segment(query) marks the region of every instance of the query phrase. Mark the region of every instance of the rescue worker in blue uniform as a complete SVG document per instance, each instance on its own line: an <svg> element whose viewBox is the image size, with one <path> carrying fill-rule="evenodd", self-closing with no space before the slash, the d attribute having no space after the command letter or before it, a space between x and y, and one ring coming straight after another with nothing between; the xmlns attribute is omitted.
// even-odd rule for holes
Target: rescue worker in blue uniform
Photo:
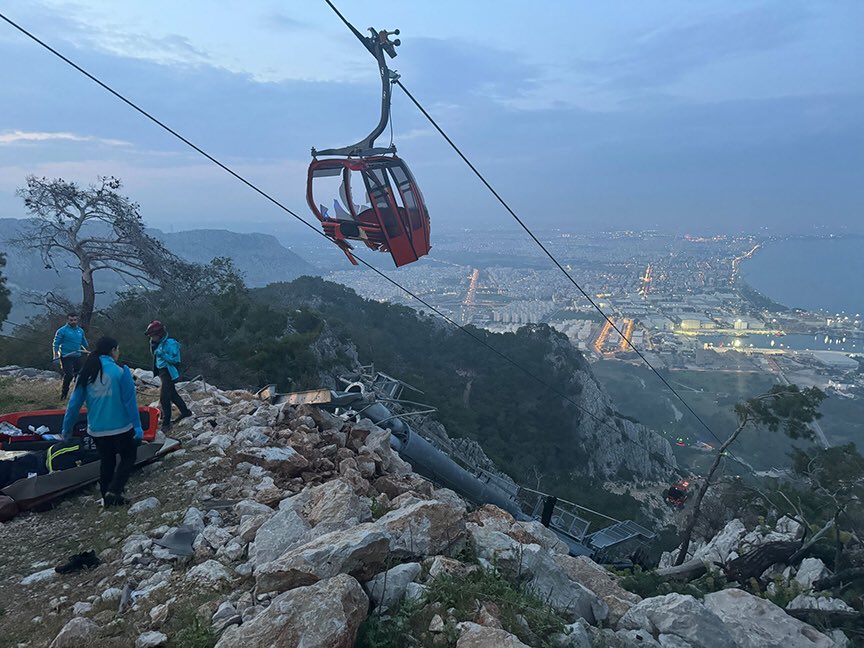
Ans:
<svg viewBox="0 0 864 648"><path fill-rule="evenodd" d="M86 402L87 408L87 434L93 439L100 458L100 489L105 507L127 504L123 492L136 460L138 442L144 437L137 402L134 382L128 367L118 365L119 349L117 341L109 337L102 337L81 370L67 408L62 430L65 441L70 439L81 408ZM120 462L115 461L119 454Z"/></svg>
<svg viewBox="0 0 864 648"><path fill-rule="evenodd" d="M81 369L81 358L82 352L87 352L88 344L84 331L79 325L77 313L68 313L67 318L67 323L56 331L53 343L53 357L55 361L59 360L63 376L61 399L67 398L70 385Z"/></svg>
<svg viewBox="0 0 864 648"><path fill-rule="evenodd" d="M180 350L180 344L175 339L168 337L165 326L158 320L154 320L147 327L146 334L150 339L151 352L153 356L153 373L160 378L161 383L160 394L160 403L162 411L162 431L167 434L171 430L172 420L172 404L176 405L180 412L177 422L193 415L191 411L176 390L175 384L179 378Z"/></svg>

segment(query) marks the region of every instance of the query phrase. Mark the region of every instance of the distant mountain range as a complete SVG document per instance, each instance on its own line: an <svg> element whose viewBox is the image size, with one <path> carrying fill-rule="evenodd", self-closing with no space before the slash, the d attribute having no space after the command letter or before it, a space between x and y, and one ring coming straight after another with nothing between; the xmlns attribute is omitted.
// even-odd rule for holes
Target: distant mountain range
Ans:
<svg viewBox="0 0 864 648"><path fill-rule="evenodd" d="M214 229L196 230L167 233L157 229L149 229L148 233L164 243L167 248L179 257L191 262L206 263L219 256L229 257L243 274L245 282L251 287L261 287L273 282L290 281L302 275L317 276L321 274L313 265L283 245L272 235L255 233L247 234ZM42 301L47 293L54 292L75 301L80 300L80 276L75 269L64 267L63 258L55 255L56 269L45 268L38 253L10 246L9 241L19 236L26 221L12 218L0 218L0 250L7 254L7 265L5 270L12 293L13 309L8 320L17 323L41 311L40 307L32 303ZM96 274L97 298L97 306L102 307L110 303L115 293L127 286L121 277L109 272Z"/></svg>

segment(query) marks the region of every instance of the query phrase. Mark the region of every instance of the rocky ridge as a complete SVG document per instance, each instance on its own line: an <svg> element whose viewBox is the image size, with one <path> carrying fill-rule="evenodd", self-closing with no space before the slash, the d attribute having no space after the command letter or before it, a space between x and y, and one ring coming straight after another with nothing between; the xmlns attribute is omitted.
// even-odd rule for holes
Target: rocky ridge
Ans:
<svg viewBox="0 0 864 648"><path fill-rule="evenodd" d="M182 644L193 630L203 644L220 648L282 646L349 648L370 624L397 623L410 605L416 645L468 648L539 646L582 648L597 646L689 648L772 646L828 648L840 644L769 602L734 588L706 596L703 602L679 593L643 599L623 589L615 576L587 558L569 556L560 540L540 523L520 521L491 505L472 510L456 494L422 479L390 448L389 433L366 420L350 421L307 406L271 406L242 391L225 392L200 382L184 384L197 417L176 427L184 449L137 475L129 487L137 502L127 511L97 510L91 491L71 499L58 511L92 511L88 524L101 525L109 541L99 554L103 565L76 579L55 574L49 560L16 564L3 571L0 592L11 609L0 617L0 626L22 646L157 646ZM555 620L554 633L536 622L536 609L509 616L506 597L485 592L461 606L447 606L437 597L449 583L467 591L486 579L509 592L529 592ZM4 526L4 536L34 543L42 516L53 513L23 515ZM192 533L191 556L179 556L159 544L182 528ZM60 625L48 638L43 630ZM140 373L144 394L148 375Z"/></svg>
<svg viewBox="0 0 864 648"><path fill-rule="evenodd" d="M831 589L823 586L833 574L821 558L810 556L765 565L751 580L751 587L759 588L770 598L787 600L785 610L796 617L813 618L834 612L858 616L856 610L843 600L835 597ZM689 564L702 562L707 573L730 569L740 558L786 544L796 546L804 540L805 529L803 524L787 516L781 516L774 525L763 524L750 528L740 519L736 518L728 522L721 531L709 539L699 538L691 544L687 558ZM678 550L661 554L660 569L672 569Z"/></svg>

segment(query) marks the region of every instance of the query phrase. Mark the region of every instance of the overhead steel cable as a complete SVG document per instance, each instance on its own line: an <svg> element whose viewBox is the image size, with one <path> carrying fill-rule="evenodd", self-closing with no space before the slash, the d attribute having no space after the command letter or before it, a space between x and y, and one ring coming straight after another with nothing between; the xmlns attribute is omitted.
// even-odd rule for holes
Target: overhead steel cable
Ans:
<svg viewBox="0 0 864 648"><path fill-rule="evenodd" d="M399 79L396 83L430 123L446 141L484 185L561 272L565 275L567 279L639 357L647 366L677 398L702 426L719 442L724 443L669 382L653 365L647 358L620 329L615 323L613 319L609 317L589 294L574 278L524 222L462 151Z"/></svg>
<svg viewBox="0 0 864 648"><path fill-rule="evenodd" d="M123 102L257 193L333 244L332 239L281 202L192 142L175 130L96 77L67 57L0 12L1 19ZM356 257L361 264L421 304L453 326L463 332L538 383L599 423L620 434L621 430L598 416L532 372L464 326L458 323L443 312L372 265L361 257ZM636 445L655 459L677 473L682 469L669 462L655 451L648 448L624 435L623 440Z"/></svg>
<svg viewBox="0 0 864 648"><path fill-rule="evenodd" d="M662 382L677 398L694 417L720 444L724 443L706 423L650 362L646 357L618 327L614 322L572 276L516 213L485 177L476 167L400 80L397 77L394 81L430 123L446 141L484 185L561 272L566 276L569 281L588 301L592 306ZM342 21L361 41L363 37L336 7L331 0L325 0L326 3Z"/></svg>
<svg viewBox="0 0 864 648"><path fill-rule="evenodd" d="M600 307L531 230L483 175L414 96L397 77L394 81L430 123L446 141L484 185L553 263L620 337L639 357L673 394L712 437L719 443L725 443L655 367L647 358L619 328L615 323ZM350 30L362 41L363 37L355 27L344 17L331 0L325 0L326 3ZM730 458L737 459L729 452Z"/></svg>

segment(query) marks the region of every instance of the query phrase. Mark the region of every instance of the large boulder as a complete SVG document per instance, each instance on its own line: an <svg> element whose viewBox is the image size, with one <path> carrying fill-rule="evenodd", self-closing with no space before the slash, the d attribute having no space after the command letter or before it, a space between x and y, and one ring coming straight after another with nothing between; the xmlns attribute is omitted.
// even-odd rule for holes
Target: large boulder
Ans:
<svg viewBox="0 0 864 648"><path fill-rule="evenodd" d="M467 530L474 536L494 538L493 532L505 534L520 544L537 544L553 553L568 554L567 546L556 534L536 520L524 521L516 521L511 514L493 505L487 504L467 515Z"/></svg>
<svg viewBox="0 0 864 648"><path fill-rule="evenodd" d="M400 457L392 448L390 441L390 437L391 433L387 430L377 428L372 430L366 438L365 445L375 458L376 467L378 472L401 476L411 473L411 466Z"/></svg>
<svg viewBox="0 0 864 648"><path fill-rule="evenodd" d="M733 551L737 551L743 539L747 534L747 530L743 522L739 519L735 519L727 523L723 529L706 544L698 548L693 555L694 559L710 562L718 562L725 563L729 556Z"/></svg>
<svg viewBox="0 0 864 648"><path fill-rule="evenodd" d="M608 624L615 626L628 610L643 599L639 596L622 588L611 573L585 556L573 557L566 555L555 555L555 561L569 578L585 586L606 603L609 609Z"/></svg>
<svg viewBox="0 0 864 648"><path fill-rule="evenodd" d="M280 509L290 507L297 511L319 535L335 530L349 528L360 523L371 521L372 517L369 501L358 496L350 485L341 479L335 479L323 484L306 489L297 495L280 503Z"/></svg>
<svg viewBox="0 0 864 648"><path fill-rule="evenodd" d="M465 524L464 520L465 506L461 501L458 505L452 501L418 500L390 512L377 520L376 525L391 537L391 550L394 554L407 557L436 555L447 552L465 533Z"/></svg>
<svg viewBox="0 0 864 648"><path fill-rule="evenodd" d="M381 494L385 494L392 500L405 493L416 493L431 497L433 488L431 483L414 473L410 473L406 475L394 475L386 474L379 477L374 481L373 486L376 491ZM356 460L354 464L356 468Z"/></svg>
<svg viewBox="0 0 864 648"><path fill-rule="evenodd" d="M645 599L631 608L620 620L619 627L624 630L643 630L653 636L668 635L683 641L693 648L730 648L738 645L720 617L700 603L692 596L673 593L667 595Z"/></svg>
<svg viewBox="0 0 864 648"><path fill-rule="evenodd" d="M522 555L522 546L508 534L490 526L481 526L474 523L468 523L466 527L479 559L487 567L494 566L509 572L518 572Z"/></svg>
<svg viewBox="0 0 864 648"><path fill-rule="evenodd" d="M217 589L224 583L230 582L232 579L231 575L225 567L218 561L211 559L190 569L187 573L185 579L193 584L213 589Z"/></svg>
<svg viewBox="0 0 864 648"><path fill-rule="evenodd" d="M368 600L359 583L351 577L344 574L308 586L298 588L280 595L273 599L268 607L249 621L239 626L233 626L224 632L215 648L270 648L276 646L286 648L353 648L360 623L367 617Z"/></svg>
<svg viewBox="0 0 864 648"><path fill-rule="evenodd" d="M539 521L532 520L530 521L518 521L513 524L507 534L521 544L536 544L553 553L565 555L569 554L569 550L566 544L552 531L548 528L542 525Z"/></svg>
<svg viewBox="0 0 864 648"><path fill-rule="evenodd" d="M167 644L168 638L164 633L156 631L147 631L138 636L135 642L135 648L160 648Z"/></svg>
<svg viewBox="0 0 864 648"><path fill-rule="evenodd" d="M249 558L253 565L260 565L274 560L290 549L309 540L312 536L310 526L293 507L287 507L280 510L260 526L256 533L254 542L249 545Z"/></svg>
<svg viewBox="0 0 864 648"><path fill-rule="evenodd" d="M555 555L551 554L537 545L521 545L522 551L520 569L522 574L527 574L530 578L529 587L541 598L545 600L553 607L567 614L573 622L581 617L593 625L608 618L608 606L586 587L570 579L555 560Z"/></svg>
<svg viewBox="0 0 864 648"><path fill-rule="evenodd" d="M496 506L490 504L486 504L468 514L468 522L472 524L505 533L509 532L515 522L515 518L511 514Z"/></svg>
<svg viewBox="0 0 864 648"><path fill-rule="evenodd" d="M262 447L267 445L273 432L271 428L265 426L253 425L238 432L235 437L234 442L240 446L249 447Z"/></svg>
<svg viewBox="0 0 864 648"><path fill-rule="evenodd" d="M365 523L344 531L335 531L319 537L286 552L277 559L259 566L254 573L259 591L287 590L314 583L341 573L350 574L363 582L382 570L390 552L391 537L374 524Z"/></svg>
<svg viewBox="0 0 864 648"><path fill-rule="evenodd" d="M706 595L704 599L704 607L721 619L740 648L831 648L835 642L811 626L788 615L779 607L769 601L752 595L740 589L727 589Z"/></svg>
<svg viewBox="0 0 864 648"><path fill-rule="evenodd" d="M81 617L76 617L66 623L50 645L50 648L86 648L94 643L94 636L98 630L97 624L87 618Z"/></svg>
<svg viewBox="0 0 864 648"><path fill-rule="evenodd" d="M416 580L421 572L421 563L405 563L392 568L385 572L379 574L366 583L364 587L375 607L379 608L382 613L403 599L409 583Z"/></svg>
<svg viewBox="0 0 864 648"><path fill-rule="evenodd" d="M812 589L815 582L830 575L830 573L824 563L818 558L805 558L801 563L795 576L795 580L804 590L808 590Z"/></svg>
<svg viewBox="0 0 864 648"><path fill-rule="evenodd" d="M289 550L327 533L352 527L372 519L369 501L358 496L350 485L339 478L322 484L307 488L297 495L282 500L279 505L279 511L264 523L258 530L249 551L250 559L255 566L274 560Z"/></svg>
<svg viewBox="0 0 864 648"><path fill-rule="evenodd" d="M459 624L460 634L456 644L456 648L530 648L522 642L518 638L505 630L483 626L472 622L464 622Z"/></svg>

